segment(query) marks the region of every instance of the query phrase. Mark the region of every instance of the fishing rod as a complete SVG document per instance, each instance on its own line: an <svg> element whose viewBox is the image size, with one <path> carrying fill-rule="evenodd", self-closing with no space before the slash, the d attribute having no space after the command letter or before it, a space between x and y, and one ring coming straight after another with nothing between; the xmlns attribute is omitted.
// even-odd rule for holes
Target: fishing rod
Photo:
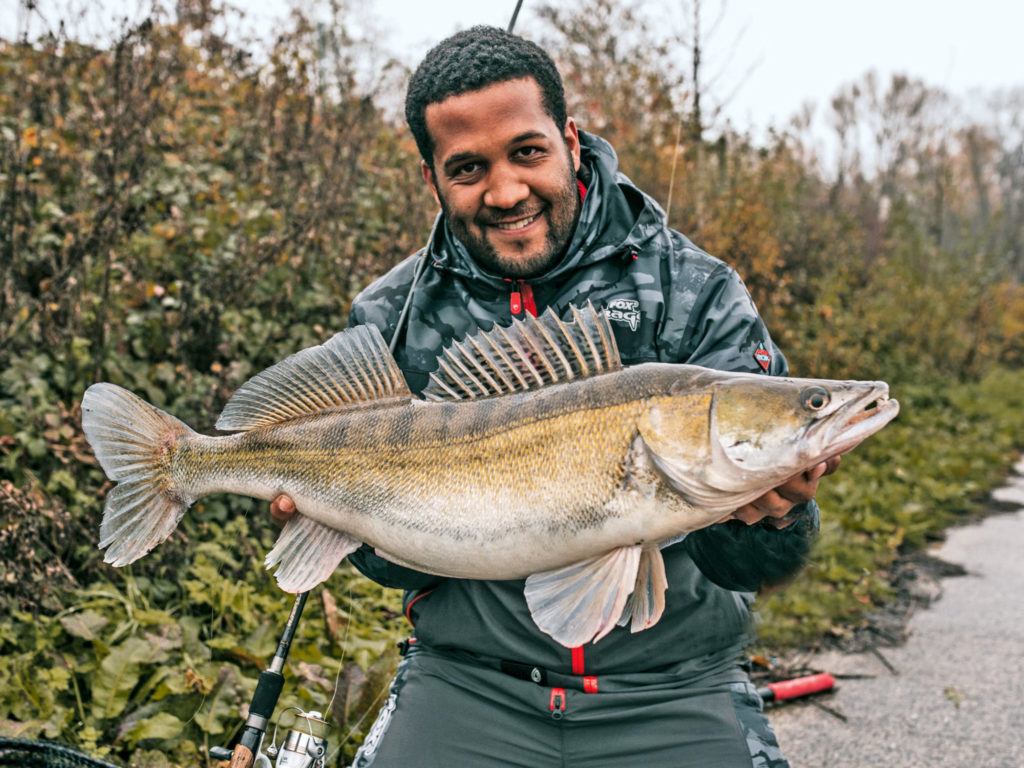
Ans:
<svg viewBox="0 0 1024 768"><path fill-rule="evenodd" d="M221 760L230 759L229 768L271 768L270 758L277 758L278 768L322 768L327 747L326 739L322 735L327 723L321 719L321 713L299 711L298 718L306 720L308 735L293 727L279 750L276 746L276 725L271 745L264 753L261 749L264 737L283 688L284 678L281 673L309 592L297 595L276 652L269 667L261 673L249 708L249 712L240 737L233 751L220 747L210 748L210 757ZM418 266L390 345L392 353L410 305L414 288L430 251L430 242L424 253L423 265ZM506 31L512 33L524 0L517 1ZM316 736L313 731L313 723L321 724L321 736Z"/></svg>
<svg viewBox="0 0 1024 768"><path fill-rule="evenodd" d="M261 672L249 708L249 713L233 751L220 746L210 749L210 756L219 760L230 760L229 768L272 768L271 758L276 758L278 768L322 768L327 745L324 735L327 724L319 712L305 712L295 706L287 709L299 709L298 719L305 719L307 733L298 728L291 729L280 749L276 745L276 725L271 746L262 751L262 743L282 691L284 680L282 671L304 607L308 596L308 592L297 594L274 656L268 668ZM314 734L314 725L320 733Z"/></svg>
<svg viewBox="0 0 1024 768"><path fill-rule="evenodd" d="M518 17L519 12L521 8L523 0L517 0L517 2L507 29L507 33L512 33L516 22Z"/></svg>

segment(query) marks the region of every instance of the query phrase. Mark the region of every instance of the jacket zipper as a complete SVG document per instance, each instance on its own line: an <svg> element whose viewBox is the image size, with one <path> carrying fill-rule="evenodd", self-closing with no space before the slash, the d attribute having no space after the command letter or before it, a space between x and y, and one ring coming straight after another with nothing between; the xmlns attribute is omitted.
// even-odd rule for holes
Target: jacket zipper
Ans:
<svg viewBox="0 0 1024 768"><path fill-rule="evenodd" d="M566 692L564 688L552 688L551 691L549 710L550 709L552 719L559 720L563 718L566 707Z"/></svg>

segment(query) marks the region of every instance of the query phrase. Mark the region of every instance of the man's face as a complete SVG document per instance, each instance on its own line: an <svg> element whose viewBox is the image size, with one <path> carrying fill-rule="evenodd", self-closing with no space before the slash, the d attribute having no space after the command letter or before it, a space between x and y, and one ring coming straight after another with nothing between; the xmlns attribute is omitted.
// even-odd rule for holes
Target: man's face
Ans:
<svg viewBox="0 0 1024 768"><path fill-rule="evenodd" d="M541 274L557 262L573 232L580 205L576 177L580 164L580 147L576 125L570 117L564 126L557 126L543 108L541 87L531 77L499 83L427 106L425 114L427 127L434 144L434 170L422 162L422 174L442 208L451 230L482 266L501 275L521 278Z"/></svg>

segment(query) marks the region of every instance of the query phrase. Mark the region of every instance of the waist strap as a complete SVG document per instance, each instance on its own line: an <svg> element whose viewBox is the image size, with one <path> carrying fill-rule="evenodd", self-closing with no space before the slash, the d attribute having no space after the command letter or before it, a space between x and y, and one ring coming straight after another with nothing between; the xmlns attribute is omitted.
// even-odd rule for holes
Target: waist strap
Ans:
<svg viewBox="0 0 1024 768"><path fill-rule="evenodd" d="M405 646L407 655L421 655L442 661L488 669L543 687L561 688L589 693L609 693L647 689L701 689L719 687L735 682L749 682L749 677L742 663L741 649L732 649L715 655L720 658L704 658L704 668L696 674L691 670L671 666L661 671L632 673L610 672L599 676L570 674L549 669L538 665L486 656L454 649L439 650L418 642L413 642Z"/></svg>
<svg viewBox="0 0 1024 768"><path fill-rule="evenodd" d="M503 673L519 679L530 681L540 686L548 687L569 688L582 691L586 693L596 693L598 689L597 676L572 675L552 671L540 666L505 660L498 661L496 665L487 661L483 660L486 665L495 667Z"/></svg>

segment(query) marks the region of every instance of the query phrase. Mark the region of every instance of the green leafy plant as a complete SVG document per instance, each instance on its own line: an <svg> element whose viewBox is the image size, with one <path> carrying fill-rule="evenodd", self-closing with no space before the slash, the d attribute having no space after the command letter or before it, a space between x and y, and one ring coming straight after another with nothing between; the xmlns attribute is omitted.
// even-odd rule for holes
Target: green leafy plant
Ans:
<svg viewBox="0 0 1024 768"><path fill-rule="evenodd" d="M9 736L58 738L96 754L138 755L155 749L173 765L201 765L210 746L228 743L239 727L259 674L274 653L290 607L290 597L278 591L253 552L267 543L251 532L248 520L241 516L223 523L207 522L190 547L169 558L178 574L175 582L155 577L169 562L144 574L138 567L104 573L105 578L68 596L68 607L56 614L36 616L17 611L0 626L0 729ZM351 754L368 725L365 713L381 696L396 661L395 642L404 630L396 593L379 587L348 569L341 569L308 603L284 673L288 682L280 707L295 706L328 713L337 730L331 741Z"/></svg>

